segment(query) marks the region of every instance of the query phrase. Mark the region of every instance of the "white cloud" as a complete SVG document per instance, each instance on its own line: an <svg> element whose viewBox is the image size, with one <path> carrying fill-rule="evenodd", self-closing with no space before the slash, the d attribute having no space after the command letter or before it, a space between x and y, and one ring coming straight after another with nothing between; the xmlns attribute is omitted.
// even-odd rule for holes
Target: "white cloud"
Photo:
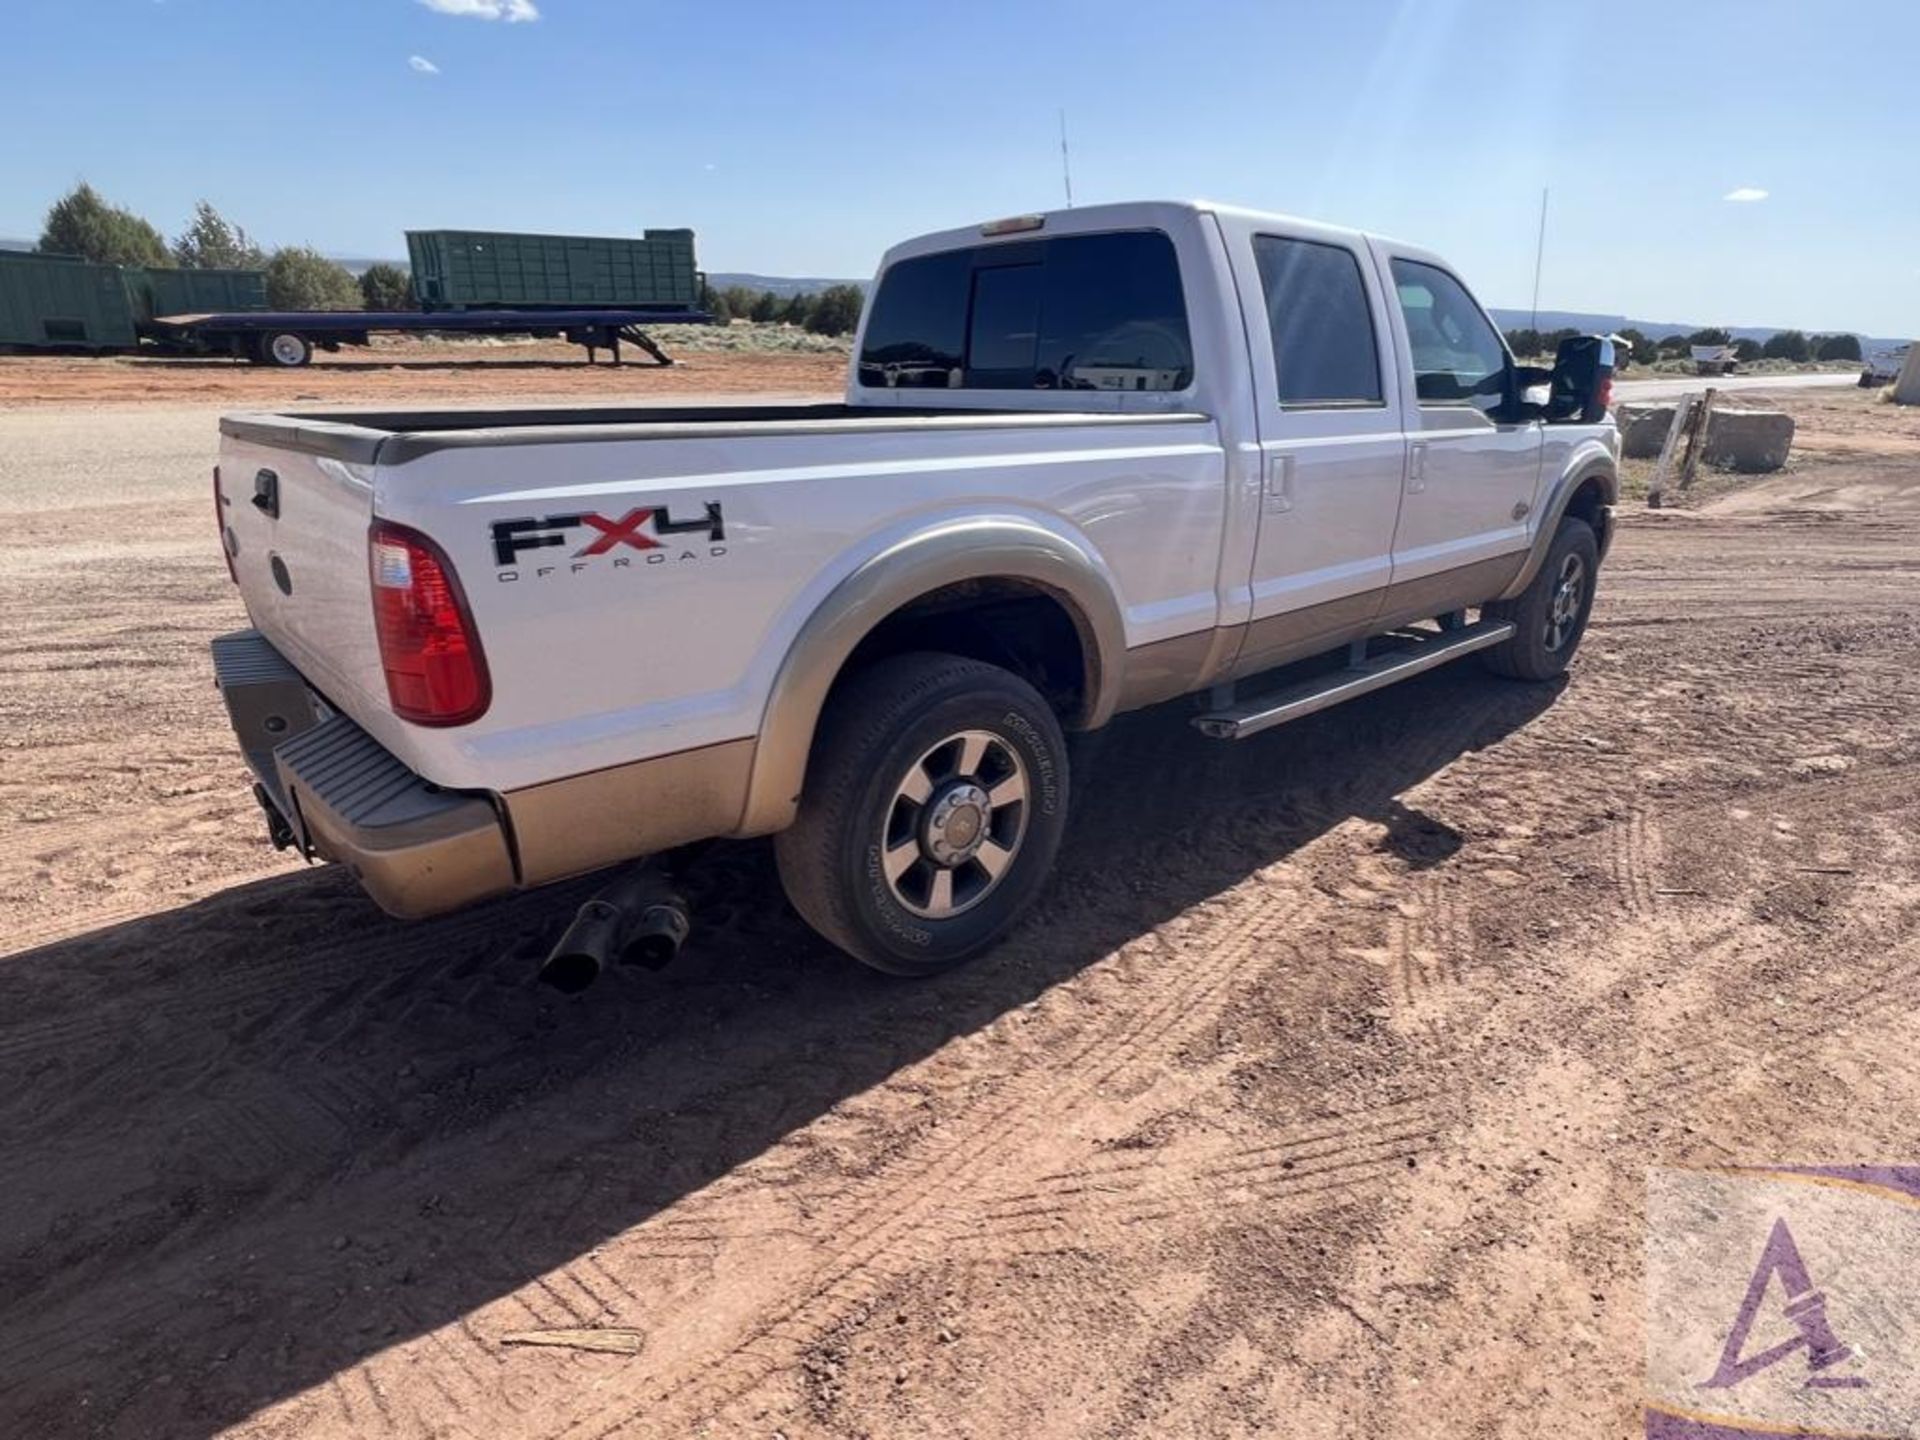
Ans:
<svg viewBox="0 0 1920 1440"><path fill-rule="evenodd" d="M1743 186L1730 191L1722 198L1726 201L1740 203L1760 202L1768 198L1769 192L1765 189L1747 186Z"/></svg>
<svg viewBox="0 0 1920 1440"><path fill-rule="evenodd" d="M438 66L428 59L419 55L411 55L408 60L408 64L415 72L426 75L437 75L441 73Z"/></svg>
<svg viewBox="0 0 1920 1440"><path fill-rule="evenodd" d="M540 12L533 0L420 0L421 4L438 13L454 16L512 23L536 21L540 18Z"/></svg>

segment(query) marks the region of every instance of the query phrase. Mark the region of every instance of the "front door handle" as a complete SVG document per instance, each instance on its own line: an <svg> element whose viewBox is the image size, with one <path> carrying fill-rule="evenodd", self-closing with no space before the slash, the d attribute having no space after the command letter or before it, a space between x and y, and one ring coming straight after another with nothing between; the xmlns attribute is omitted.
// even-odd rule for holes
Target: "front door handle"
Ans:
<svg viewBox="0 0 1920 1440"><path fill-rule="evenodd" d="M1269 455L1265 495L1265 508L1268 513L1286 513L1294 507L1294 456L1290 454Z"/></svg>
<svg viewBox="0 0 1920 1440"><path fill-rule="evenodd" d="M1427 448L1426 442L1413 442L1410 447L1407 472L1406 490L1408 494L1420 494L1426 489L1426 472L1425 468Z"/></svg>

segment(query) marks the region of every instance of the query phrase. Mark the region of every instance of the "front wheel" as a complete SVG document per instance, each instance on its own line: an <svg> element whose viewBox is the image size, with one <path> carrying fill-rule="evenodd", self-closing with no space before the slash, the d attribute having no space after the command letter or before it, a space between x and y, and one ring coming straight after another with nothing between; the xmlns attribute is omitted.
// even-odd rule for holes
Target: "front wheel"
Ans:
<svg viewBox="0 0 1920 1440"><path fill-rule="evenodd" d="M864 963L892 974L931 975L976 956L1002 938L1037 897L1049 874L1066 820L1068 774L1065 744L1057 719L1034 687L999 667L956 656L926 653L882 659L841 686L823 712L797 820L774 840L779 872L790 901L816 931Z"/></svg>
<svg viewBox="0 0 1920 1440"><path fill-rule="evenodd" d="M1489 668L1501 675L1533 681L1553 680L1568 668L1580 643L1591 613L1599 562L1598 542L1591 526L1579 517L1563 518L1539 570L1519 597L1483 607L1483 618L1510 620L1517 626L1514 636L1482 653Z"/></svg>

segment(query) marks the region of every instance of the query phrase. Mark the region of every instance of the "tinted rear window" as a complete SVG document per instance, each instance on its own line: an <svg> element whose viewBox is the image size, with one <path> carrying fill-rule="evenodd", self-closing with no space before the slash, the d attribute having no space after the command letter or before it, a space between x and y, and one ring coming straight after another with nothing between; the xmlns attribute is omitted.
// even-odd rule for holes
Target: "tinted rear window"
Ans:
<svg viewBox="0 0 1920 1440"><path fill-rule="evenodd" d="M1192 351L1175 250L1164 232L1140 230L973 247L900 261L883 275L860 355L859 380L868 386L1021 390L1040 389L1178 391L1192 381Z"/></svg>
<svg viewBox="0 0 1920 1440"><path fill-rule="evenodd" d="M1356 254L1342 246L1264 235L1253 239L1269 319L1280 403L1301 406L1382 403L1383 394L1377 345L1366 291Z"/></svg>

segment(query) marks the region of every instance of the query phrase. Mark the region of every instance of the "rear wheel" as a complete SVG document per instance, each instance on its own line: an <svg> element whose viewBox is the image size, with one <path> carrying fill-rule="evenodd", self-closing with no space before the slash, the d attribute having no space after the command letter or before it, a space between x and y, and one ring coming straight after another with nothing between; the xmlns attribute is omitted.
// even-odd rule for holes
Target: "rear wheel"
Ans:
<svg viewBox="0 0 1920 1440"><path fill-rule="evenodd" d="M779 871L789 898L811 926L857 959L889 973L926 976L973 958L1000 939L1037 897L1051 869L1066 817L1067 762L1063 735L1051 710L1032 686L997 666L950 655L912 654L882 660L842 685L822 716L798 817L774 842Z"/></svg>
<svg viewBox="0 0 1920 1440"><path fill-rule="evenodd" d="M1599 558L1597 539L1591 526L1578 517L1563 518L1545 559L1527 588L1515 599L1483 606L1483 618L1510 620L1517 626L1513 637L1483 652L1487 666L1498 674L1539 682L1555 678L1568 668L1584 634L1592 608Z"/></svg>
<svg viewBox="0 0 1920 1440"><path fill-rule="evenodd" d="M311 360L312 346L304 336L294 332L275 332L260 335L253 357L260 363L286 368L295 368L307 365Z"/></svg>

